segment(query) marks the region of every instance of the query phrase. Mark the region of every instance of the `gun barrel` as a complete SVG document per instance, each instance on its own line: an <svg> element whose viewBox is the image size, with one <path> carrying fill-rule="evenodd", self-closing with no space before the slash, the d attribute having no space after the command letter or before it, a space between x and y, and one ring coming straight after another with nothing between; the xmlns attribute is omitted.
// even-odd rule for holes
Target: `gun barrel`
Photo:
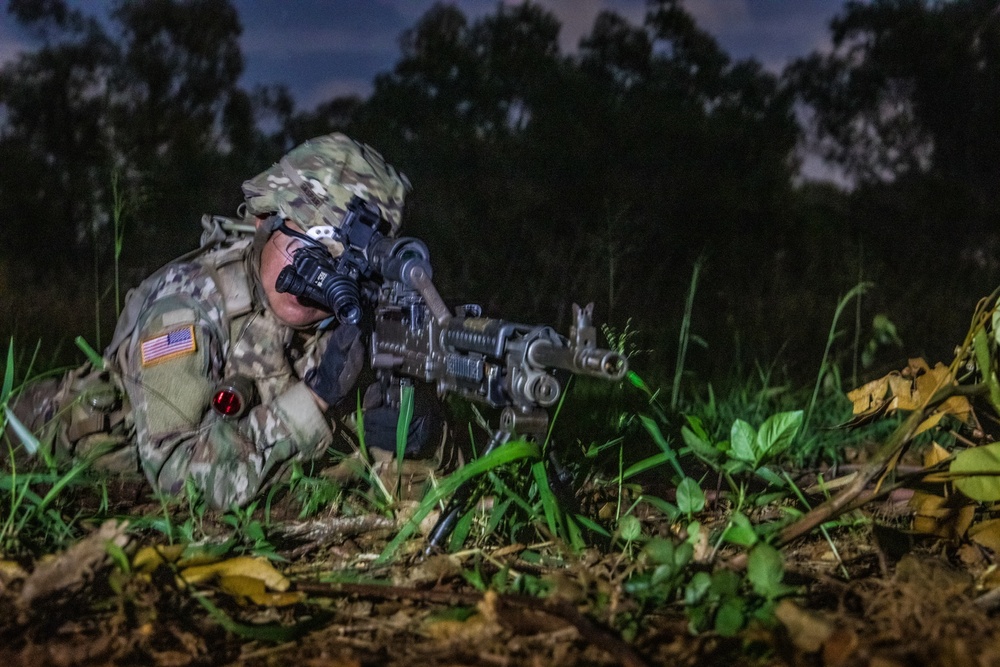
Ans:
<svg viewBox="0 0 1000 667"><path fill-rule="evenodd" d="M591 347L579 348L559 346L551 340L541 339L533 342L527 352L527 357L530 362L541 367L554 367L576 373L613 381L621 380L627 372L627 357L613 350Z"/></svg>

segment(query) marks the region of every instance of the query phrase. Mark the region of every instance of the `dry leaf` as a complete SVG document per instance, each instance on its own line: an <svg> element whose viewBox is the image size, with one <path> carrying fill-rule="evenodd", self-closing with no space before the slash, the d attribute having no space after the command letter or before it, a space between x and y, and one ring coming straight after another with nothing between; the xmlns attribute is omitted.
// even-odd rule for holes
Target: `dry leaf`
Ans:
<svg viewBox="0 0 1000 667"><path fill-rule="evenodd" d="M839 667L844 664L851 658L859 645L859 641L857 635L853 630L846 628L838 628L831 635L824 644L823 649L823 663L824 667Z"/></svg>
<svg viewBox="0 0 1000 667"><path fill-rule="evenodd" d="M958 541L963 537L971 524L974 517L975 506L957 493L946 498L922 492L915 492L908 504L916 510L911 527L916 532L933 536L952 541Z"/></svg>
<svg viewBox="0 0 1000 667"><path fill-rule="evenodd" d="M898 375L898 371L893 371L890 375L870 382L847 393L847 398L853 403L853 415L863 414L875 410L885 404L888 398L888 377L894 374Z"/></svg>
<svg viewBox="0 0 1000 667"><path fill-rule="evenodd" d="M775 610L775 617L784 625L793 644L800 650L807 653L818 652L834 631L832 624L818 614L802 608L787 598L779 603Z"/></svg>
<svg viewBox="0 0 1000 667"><path fill-rule="evenodd" d="M142 547L133 558L132 567L134 571L142 573L151 573L159 566L165 564L169 564L177 562L186 547L183 543L173 545L155 545Z"/></svg>
<svg viewBox="0 0 1000 667"><path fill-rule="evenodd" d="M277 591L286 591L290 585L289 580L272 566L266 558L258 557L241 556L211 564L195 566L186 568L180 572L180 578L190 584L205 583L224 577L240 576L259 580L269 589Z"/></svg>
<svg viewBox="0 0 1000 667"><path fill-rule="evenodd" d="M264 582L257 578L240 575L229 575L219 577L219 588L226 593L241 600L249 600L255 604L263 606L288 606L302 602L306 596L301 592L279 592L267 591Z"/></svg>
<svg viewBox="0 0 1000 667"><path fill-rule="evenodd" d="M969 538L975 543L992 550L996 554L1000 554L1000 518L980 522L970 528L969 533Z"/></svg>
<svg viewBox="0 0 1000 667"><path fill-rule="evenodd" d="M85 537L61 554L41 562L25 581L21 593L20 602L25 609L39 599L61 592L78 590L92 577L97 570L110 564L108 546L110 542L122 549L128 542L129 538L125 533L127 522L118 523L114 520L108 520L96 531Z"/></svg>

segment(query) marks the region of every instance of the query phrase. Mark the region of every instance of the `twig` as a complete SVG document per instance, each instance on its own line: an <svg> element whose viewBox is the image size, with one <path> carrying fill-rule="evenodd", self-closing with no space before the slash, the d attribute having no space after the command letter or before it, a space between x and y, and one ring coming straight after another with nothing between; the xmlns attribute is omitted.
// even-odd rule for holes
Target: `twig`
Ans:
<svg viewBox="0 0 1000 667"><path fill-rule="evenodd" d="M393 520L379 515L364 515L352 517L338 517L322 520L311 520L291 523L275 526L273 530L276 534L286 538L306 539L316 542L324 541L334 537L340 537L359 534L382 529L393 529L396 525Z"/></svg>
<svg viewBox="0 0 1000 667"><path fill-rule="evenodd" d="M520 595L500 594L496 596L496 605L538 611L560 618L576 628L582 638L616 658L624 667L648 667L646 660L615 633L584 616L570 602L547 600ZM353 596L412 600L438 604L474 606L484 599L484 594L434 590L420 590L406 587L351 583L325 584L317 582L297 582L296 588L311 595L328 596L346 595Z"/></svg>
<svg viewBox="0 0 1000 667"><path fill-rule="evenodd" d="M785 527L779 534L774 544L777 548L784 546L826 522L846 512L861 506L881 494L881 489L869 490L868 486L882 476L895 462L915 435L920 425L938 405L954 395L974 396L981 395L988 390L984 384L964 386L951 384L937 390L920 408L913 411L880 446L870 461L860 468L855 479L828 500L812 509L795 522ZM747 554L741 553L729 561L727 565L735 569L742 569L746 564Z"/></svg>

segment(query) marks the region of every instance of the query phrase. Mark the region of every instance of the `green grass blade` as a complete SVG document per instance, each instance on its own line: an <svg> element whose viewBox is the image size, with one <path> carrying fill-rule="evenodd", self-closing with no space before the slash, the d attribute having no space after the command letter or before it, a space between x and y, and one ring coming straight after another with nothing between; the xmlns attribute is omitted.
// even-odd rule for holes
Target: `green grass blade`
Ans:
<svg viewBox="0 0 1000 667"><path fill-rule="evenodd" d="M4 406L4 411L7 422L30 455L35 455L41 447L41 443L35 435L20 421L9 407Z"/></svg>
<svg viewBox="0 0 1000 667"><path fill-rule="evenodd" d="M671 456L665 453L659 453L646 458L628 467L621 475L622 480L628 479L646 470L662 465L671 461Z"/></svg>
<svg viewBox="0 0 1000 667"><path fill-rule="evenodd" d="M14 347L13 338L11 338L9 344L3 382L2 387L0 387L0 405L6 405L12 390L13 385L14 363Z"/></svg>
<svg viewBox="0 0 1000 667"><path fill-rule="evenodd" d="M266 626L254 626L238 623L215 605L202 593L192 592L192 597L201 604L215 621L228 632L243 638L276 643L282 643L291 641L302 635L307 629L305 624L288 627L272 625Z"/></svg>
<svg viewBox="0 0 1000 667"><path fill-rule="evenodd" d="M102 370L106 370L106 363L102 356L91 347L82 336L77 336L75 339L75 343L87 357L89 362L96 368Z"/></svg>
<svg viewBox="0 0 1000 667"><path fill-rule="evenodd" d="M551 536L557 536L560 534L558 530L560 509L556 498L552 491L549 483L546 469L543 461L538 461L533 464L531 469L534 480L538 489L547 525Z"/></svg>
<svg viewBox="0 0 1000 667"><path fill-rule="evenodd" d="M414 388L410 383L401 384L400 390L400 409L397 422L396 443L396 452L397 470L401 473L401 469L405 454L408 438L409 431L412 420L414 408Z"/></svg>
<svg viewBox="0 0 1000 667"><path fill-rule="evenodd" d="M381 565L387 563L403 543L409 538L423 520L437 504L451 496L463 483L488 471L515 461L539 457L539 449L537 444L521 440L506 443L483 457L475 459L441 481L439 485L427 494L412 516L385 548L373 565Z"/></svg>
<svg viewBox="0 0 1000 667"><path fill-rule="evenodd" d="M666 460L669 461L677 474L683 477L684 473L680 466L675 453L672 448L663 435L658 424L651 418L645 415L639 415L640 420L647 431L666 456Z"/></svg>
<svg viewBox="0 0 1000 667"><path fill-rule="evenodd" d="M602 526L591 519L581 514L576 514L575 519L586 528L598 534L607 538L611 538L611 534Z"/></svg>

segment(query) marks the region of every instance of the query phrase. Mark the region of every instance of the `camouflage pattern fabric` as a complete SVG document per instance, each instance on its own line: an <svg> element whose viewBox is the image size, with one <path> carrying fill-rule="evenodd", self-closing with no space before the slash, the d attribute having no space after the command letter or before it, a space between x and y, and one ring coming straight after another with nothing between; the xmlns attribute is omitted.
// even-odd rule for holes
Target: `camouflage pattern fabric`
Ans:
<svg viewBox="0 0 1000 667"><path fill-rule="evenodd" d="M295 222L305 230L319 226L339 226L352 197L356 195L377 206L394 234L400 227L405 196L410 189L409 181L386 162L377 151L342 134L335 133L310 140L292 150L277 164L242 185L249 213L260 217L276 213Z"/></svg>
<svg viewBox="0 0 1000 667"><path fill-rule="evenodd" d="M249 312L233 317L226 309L225 290L213 268L216 252L233 252L233 247L165 266L136 289L130 299L140 299L135 323L123 318L119 326L132 327L132 333L115 332L122 345L106 353L116 364L132 408L138 457L143 471L154 488L176 495L190 476L212 506L243 505L271 483L292 460L317 458L332 441L332 426L317 407L301 378L317 363L329 332L298 332L282 324L260 303L253 303ZM238 419L224 418L209 406L214 388L220 380L239 376L252 379L260 402ZM250 253L248 239L234 249ZM180 344L169 339L179 332Z"/></svg>
<svg viewBox="0 0 1000 667"><path fill-rule="evenodd" d="M280 323L266 307L266 297L255 278L262 232L256 240L213 237L206 241L213 249L195 251L163 267L131 292L106 355L111 373L86 369L47 388L55 396L22 405L28 424L47 424L58 448L77 456L109 443L117 449L116 469L140 469L154 488L170 494L178 493L191 477L213 507L243 505L278 478L292 461L317 458L332 441L332 423L321 413L303 379L320 362L332 331L292 329ZM265 172L243 184L248 214L262 217L276 213L299 224L306 231L319 226L338 226L353 195L378 206L393 233L399 228L409 182L371 148L338 133L306 141ZM224 417L211 408L212 395L219 382L239 377L252 381L258 401L237 419ZM126 396L114 414L77 409L89 386L117 384ZM353 361L345 366L339 385L354 386L365 354L360 336L348 348Z"/></svg>

